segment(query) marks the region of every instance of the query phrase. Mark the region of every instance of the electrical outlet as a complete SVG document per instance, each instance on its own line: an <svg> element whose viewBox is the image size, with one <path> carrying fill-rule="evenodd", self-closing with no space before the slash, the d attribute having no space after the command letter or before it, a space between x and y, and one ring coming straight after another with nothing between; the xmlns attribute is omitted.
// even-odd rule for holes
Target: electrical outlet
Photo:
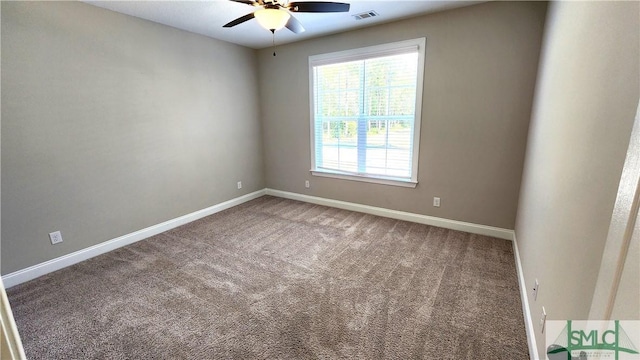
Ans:
<svg viewBox="0 0 640 360"><path fill-rule="evenodd" d="M542 308L542 313L540 321L541 331L541 333L544 333L546 322L547 315L544 305Z"/></svg>
<svg viewBox="0 0 640 360"><path fill-rule="evenodd" d="M54 245L63 242L63 239L60 231L54 231L56 232L49 233L50 240L52 245Z"/></svg>
<svg viewBox="0 0 640 360"><path fill-rule="evenodd" d="M237 189L242 189L242 183L243 182L239 181L237 183Z"/></svg>
<svg viewBox="0 0 640 360"><path fill-rule="evenodd" d="M440 198L438 197L434 197L433 200L433 206L436 207L440 207Z"/></svg>
<svg viewBox="0 0 640 360"><path fill-rule="evenodd" d="M538 279L535 279L535 283L533 289L532 295L535 302L537 299L538 292L539 286L539 284Z"/></svg>
<svg viewBox="0 0 640 360"><path fill-rule="evenodd" d="M305 180L305 188L310 188L310 184L309 180Z"/></svg>

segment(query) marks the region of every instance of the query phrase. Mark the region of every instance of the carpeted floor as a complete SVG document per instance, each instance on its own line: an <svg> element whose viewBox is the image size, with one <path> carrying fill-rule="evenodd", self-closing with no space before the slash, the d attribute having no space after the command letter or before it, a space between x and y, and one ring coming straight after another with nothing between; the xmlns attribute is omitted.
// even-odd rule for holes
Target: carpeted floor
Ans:
<svg viewBox="0 0 640 360"><path fill-rule="evenodd" d="M511 242L482 236L266 196L7 290L28 359L472 359L529 359Z"/></svg>

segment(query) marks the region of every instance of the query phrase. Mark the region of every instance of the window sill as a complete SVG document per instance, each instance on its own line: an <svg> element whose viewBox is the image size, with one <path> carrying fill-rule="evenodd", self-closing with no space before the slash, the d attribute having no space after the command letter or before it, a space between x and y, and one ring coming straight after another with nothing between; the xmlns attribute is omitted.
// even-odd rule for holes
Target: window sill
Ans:
<svg viewBox="0 0 640 360"><path fill-rule="evenodd" d="M411 181L399 180L384 178L380 178L368 176L362 176L347 174L322 171L310 170L311 174L315 176L334 178L345 180L355 181L366 182L385 185L396 186L410 188L415 188L417 185L417 181Z"/></svg>

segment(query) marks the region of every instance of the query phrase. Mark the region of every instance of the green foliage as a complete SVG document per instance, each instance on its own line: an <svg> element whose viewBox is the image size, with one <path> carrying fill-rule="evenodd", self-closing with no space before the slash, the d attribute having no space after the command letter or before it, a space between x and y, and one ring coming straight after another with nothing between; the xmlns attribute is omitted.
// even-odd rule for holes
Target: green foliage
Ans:
<svg viewBox="0 0 640 360"><path fill-rule="evenodd" d="M357 121L332 121L328 123L328 127L324 127L324 136L325 140L338 139L355 139L357 135Z"/></svg>
<svg viewBox="0 0 640 360"><path fill-rule="evenodd" d="M366 143L371 146L391 146L395 148L406 147L405 143L410 142L410 130L413 122L404 120L415 113L415 104L417 65L417 56L396 55L378 58L318 66L314 68L315 86L315 109L319 118L324 118L323 129L323 142L330 144L355 144L358 140L358 119L368 119L359 126L366 126L360 131L366 131Z"/></svg>
<svg viewBox="0 0 640 360"><path fill-rule="evenodd" d="M315 68L316 94L316 108L318 114L325 117L378 116L409 115L414 114L417 67L417 57L402 55L392 56L342 63L319 66Z"/></svg>

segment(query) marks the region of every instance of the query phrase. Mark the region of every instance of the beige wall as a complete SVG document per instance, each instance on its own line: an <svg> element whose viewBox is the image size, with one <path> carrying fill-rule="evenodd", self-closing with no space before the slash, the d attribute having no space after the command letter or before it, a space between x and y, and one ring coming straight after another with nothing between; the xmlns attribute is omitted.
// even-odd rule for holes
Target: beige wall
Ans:
<svg viewBox="0 0 640 360"><path fill-rule="evenodd" d="M527 288L532 288L535 278L539 279L540 287L537 302L528 294L540 356L544 354L544 338L538 323L543 305L550 319L587 319L589 312L601 259L640 93L639 47L640 41L639 2L551 2L547 18L528 144L516 225L516 232Z"/></svg>
<svg viewBox="0 0 640 360"><path fill-rule="evenodd" d="M12 272L264 188L261 129L259 121L257 67L253 50L76 2L2 2L2 229L2 275ZM54 246L49 243L48 232L61 230L65 242ZM236 190L237 180L243 180L243 190Z"/></svg>
<svg viewBox="0 0 640 360"><path fill-rule="evenodd" d="M277 47L277 57L272 56L272 49L261 50L258 54L267 187L276 189L510 229L514 226L523 160L546 8L546 3L493 2ZM415 189L310 176L309 93L308 57L312 55L409 39L426 36L427 42L418 184ZM434 195L442 198L442 205L439 209L431 206ZM304 179L311 180L311 189L304 189Z"/></svg>

